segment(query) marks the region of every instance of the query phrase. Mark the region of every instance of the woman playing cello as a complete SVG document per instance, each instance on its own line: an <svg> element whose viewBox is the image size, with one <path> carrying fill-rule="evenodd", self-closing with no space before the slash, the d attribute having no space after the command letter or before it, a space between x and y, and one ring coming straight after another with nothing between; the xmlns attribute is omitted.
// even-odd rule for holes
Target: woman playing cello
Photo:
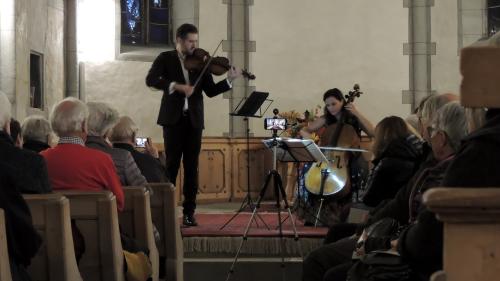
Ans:
<svg viewBox="0 0 500 281"><path fill-rule="evenodd" d="M303 128L300 132L301 136L305 138L310 138L312 133L324 128L324 131L320 139L320 146L351 148L359 148L361 131L363 131L370 137L374 136L374 127L369 120L364 117L356 108L352 103L348 103L339 89L334 88L325 92L323 96L323 100L325 104L323 115ZM306 173L306 187L311 193L309 202L313 205L313 209L319 209L318 202L325 195L337 194L328 198L329 202L324 206L321 214L321 218L311 218L306 215L306 222L311 222L310 219L318 219L324 224L330 225L337 222L345 220L348 214L349 206L348 206L351 201L351 175L358 175L358 170L352 163L354 157L359 156L349 152L342 152L334 151L330 156L332 160L328 168L331 177L338 178L344 175L346 183L339 186L331 187L321 186L321 192L316 192L319 188L319 174L325 167L314 164L311 167ZM308 187L309 178L313 178L317 179L312 188ZM359 96L358 88L355 87L355 91Z"/></svg>

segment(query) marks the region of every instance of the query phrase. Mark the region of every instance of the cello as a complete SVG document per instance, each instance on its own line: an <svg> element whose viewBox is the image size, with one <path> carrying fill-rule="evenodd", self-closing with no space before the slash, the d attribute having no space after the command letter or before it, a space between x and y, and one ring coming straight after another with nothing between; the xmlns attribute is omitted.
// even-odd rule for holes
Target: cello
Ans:
<svg viewBox="0 0 500 281"><path fill-rule="evenodd" d="M315 162L305 174L305 187L310 193L321 196L339 194L341 197L350 191L350 181L349 160L351 157L350 148L358 149L360 145L360 136L354 127L346 123L346 119L348 115L343 108L344 111L337 122L326 127L321 139L320 144L326 150L324 153L328 161ZM349 104L362 94L359 90L359 85L355 84L352 90L345 97L345 105Z"/></svg>

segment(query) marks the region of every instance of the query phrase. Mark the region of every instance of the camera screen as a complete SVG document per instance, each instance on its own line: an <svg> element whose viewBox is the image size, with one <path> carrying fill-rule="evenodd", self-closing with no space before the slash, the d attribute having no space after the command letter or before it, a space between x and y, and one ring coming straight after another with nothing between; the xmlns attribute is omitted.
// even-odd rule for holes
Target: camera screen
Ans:
<svg viewBox="0 0 500 281"><path fill-rule="evenodd" d="M136 147L145 147L146 141L147 143L147 138L145 137L137 137L135 140Z"/></svg>
<svg viewBox="0 0 500 281"><path fill-rule="evenodd" d="M286 125L287 123L285 118L265 118L264 121L265 121L264 128L267 130L284 130L286 129Z"/></svg>

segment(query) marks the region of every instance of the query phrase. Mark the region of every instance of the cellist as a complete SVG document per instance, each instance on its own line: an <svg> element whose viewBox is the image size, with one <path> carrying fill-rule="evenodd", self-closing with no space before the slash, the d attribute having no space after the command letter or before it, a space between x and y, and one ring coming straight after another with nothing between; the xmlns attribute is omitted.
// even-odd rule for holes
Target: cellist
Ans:
<svg viewBox="0 0 500 281"><path fill-rule="evenodd" d="M324 114L303 128L300 133L303 138L310 138L312 134L324 128L324 131L320 139L320 146L337 146L349 148L358 148L359 146L361 131L365 132L369 137L374 137L374 127L370 121L357 110L353 103L347 103L342 92L336 87L325 92L323 96L324 105ZM350 187L351 181L349 178L343 191L341 196L337 196L324 207L325 211L320 218L323 223L329 225L344 220L348 214L348 209L344 210L351 201L351 196ZM351 165L353 158L351 154L347 153L346 157L342 157L341 163L335 164L342 168L344 164L349 176L357 174L357 168ZM317 202L315 201L313 194L309 203L312 203L314 209ZM306 217L306 223L309 218Z"/></svg>

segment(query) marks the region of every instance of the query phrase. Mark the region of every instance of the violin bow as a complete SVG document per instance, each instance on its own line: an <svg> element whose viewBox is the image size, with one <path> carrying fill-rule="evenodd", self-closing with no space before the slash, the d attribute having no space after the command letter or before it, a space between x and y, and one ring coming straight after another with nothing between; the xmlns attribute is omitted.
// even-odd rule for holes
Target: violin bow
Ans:
<svg viewBox="0 0 500 281"><path fill-rule="evenodd" d="M203 68L193 86L193 93L196 89L196 88L201 80L201 79L204 75L204 74L208 68L208 67L213 59L215 54L220 47L223 41L222 39L219 44L218 44L216 48L213 52L211 56Z"/></svg>

